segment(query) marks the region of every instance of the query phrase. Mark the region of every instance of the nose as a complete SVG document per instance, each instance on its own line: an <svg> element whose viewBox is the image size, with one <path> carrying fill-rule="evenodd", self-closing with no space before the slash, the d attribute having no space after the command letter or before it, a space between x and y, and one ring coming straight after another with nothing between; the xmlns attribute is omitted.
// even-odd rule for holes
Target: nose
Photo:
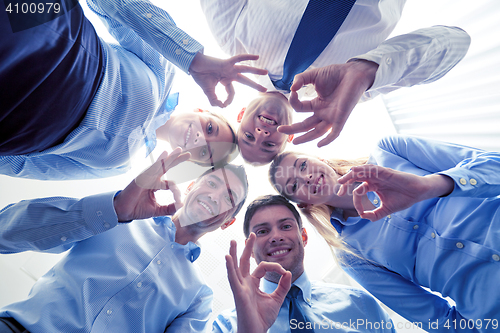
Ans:
<svg viewBox="0 0 500 333"><path fill-rule="evenodd" d="M258 127L256 127L255 132L256 130L256 135L259 135L267 137L270 136L270 132L264 129L262 129Z"/></svg>
<svg viewBox="0 0 500 333"><path fill-rule="evenodd" d="M276 243L284 241L284 239L279 231L280 230L273 229L271 232L270 237L269 239L270 243Z"/></svg>
<svg viewBox="0 0 500 333"><path fill-rule="evenodd" d="M208 195L209 199L215 203L216 204L218 204L218 198L217 194L212 193Z"/></svg>
<svg viewBox="0 0 500 333"><path fill-rule="evenodd" d="M202 138L202 134L201 131L196 131L195 135L194 142L195 145L199 143L197 142L200 142Z"/></svg>
<svg viewBox="0 0 500 333"><path fill-rule="evenodd" d="M312 182L312 174L307 174L309 175L305 175L303 178L305 184L310 185Z"/></svg>

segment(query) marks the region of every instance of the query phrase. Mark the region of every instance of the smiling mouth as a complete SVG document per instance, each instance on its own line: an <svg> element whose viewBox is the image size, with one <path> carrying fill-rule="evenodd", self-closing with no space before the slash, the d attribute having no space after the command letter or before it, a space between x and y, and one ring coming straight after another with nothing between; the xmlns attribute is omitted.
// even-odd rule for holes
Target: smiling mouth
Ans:
<svg viewBox="0 0 500 333"><path fill-rule="evenodd" d="M269 253L268 256L273 257L273 256L277 256L285 254L291 251L291 249L281 249L283 250L279 250Z"/></svg>
<svg viewBox="0 0 500 333"><path fill-rule="evenodd" d="M202 206L205 210L206 209L209 214L213 216L214 215L213 210L210 208L211 207L204 202L199 200L197 200L198 204Z"/></svg>
<svg viewBox="0 0 500 333"><path fill-rule="evenodd" d="M279 124L275 121L275 120L265 116L261 115L259 115L258 118L260 121L271 126L275 126Z"/></svg>
<svg viewBox="0 0 500 333"><path fill-rule="evenodd" d="M186 147L188 142L191 135L192 129L192 124L190 124L186 132L185 138L185 142L184 147Z"/></svg>
<svg viewBox="0 0 500 333"><path fill-rule="evenodd" d="M324 181L324 175L321 175L318 179L314 189L314 194L316 194L323 183Z"/></svg>

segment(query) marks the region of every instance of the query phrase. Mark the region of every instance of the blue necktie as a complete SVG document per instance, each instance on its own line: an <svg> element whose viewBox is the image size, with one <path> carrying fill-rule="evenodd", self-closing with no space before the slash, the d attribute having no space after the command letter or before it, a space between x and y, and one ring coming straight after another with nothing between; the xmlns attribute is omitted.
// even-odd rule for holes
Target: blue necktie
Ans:
<svg viewBox="0 0 500 333"><path fill-rule="evenodd" d="M314 333L314 329L305 328L309 325L315 324L311 322L305 316L299 303L298 297L299 297L301 291L296 285L292 285L287 295L287 299L291 300L290 301L289 312L289 320L291 332ZM298 327L293 329L292 327Z"/></svg>
<svg viewBox="0 0 500 333"><path fill-rule="evenodd" d="M303 72L313 63L333 38L344 21L356 0L310 0L299 24L286 56L283 69L283 76L281 80L273 81L274 86L280 90L289 91L295 75Z"/></svg>

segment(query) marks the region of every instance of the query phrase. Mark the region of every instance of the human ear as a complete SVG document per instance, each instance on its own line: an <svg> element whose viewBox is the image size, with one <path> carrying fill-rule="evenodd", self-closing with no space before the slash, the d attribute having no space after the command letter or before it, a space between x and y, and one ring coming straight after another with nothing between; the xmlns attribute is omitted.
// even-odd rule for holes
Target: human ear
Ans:
<svg viewBox="0 0 500 333"><path fill-rule="evenodd" d="M234 223L236 219L234 216L233 218L225 222L221 225L221 229L224 230Z"/></svg>
<svg viewBox="0 0 500 333"><path fill-rule="evenodd" d="M308 237L307 232L305 228L302 228L302 235L303 245L306 246L308 239Z"/></svg>
<svg viewBox="0 0 500 333"><path fill-rule="evenodd" d="M289 143L293 141L294 135L292 134L291 133L288 137L287 142Z"/></svg>
<svg viewBox="0 0 500 333"><path fill-rule="evenodd" d="M187 187L184 194L186 195L190 192L193 187L195 183L195 181L192 181Z"/></svg>
<svg viewBox="0 0 500 333"><path fill-rule="evenodd" d="M239 113L238 112L237 118L237 122L240 123L241 123L244 113L246 109L246 107L243 107Z"/></svg>

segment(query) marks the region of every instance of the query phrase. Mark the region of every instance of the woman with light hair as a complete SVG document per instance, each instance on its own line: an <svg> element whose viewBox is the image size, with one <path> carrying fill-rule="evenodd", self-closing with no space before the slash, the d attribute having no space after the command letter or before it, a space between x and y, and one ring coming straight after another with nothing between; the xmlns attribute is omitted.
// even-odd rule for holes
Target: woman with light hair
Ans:
<svg viewBox="0 0 500 333"><path fill-rule="evenodd" d="M354 161L328 160L286 151L277 156L271 165L269 173L271 183L277 191L298 204L302 211L334 250L344 270L381 301L410 321L421 323L423 330L448 332L458 330L488 332L497 329L500 316L500 289L494 287L500 274L500 154L458 145L410 137L395 136L382 139L369 158ZM455 305L433 293L438 292L444 297L451 297Z"/></svg>

